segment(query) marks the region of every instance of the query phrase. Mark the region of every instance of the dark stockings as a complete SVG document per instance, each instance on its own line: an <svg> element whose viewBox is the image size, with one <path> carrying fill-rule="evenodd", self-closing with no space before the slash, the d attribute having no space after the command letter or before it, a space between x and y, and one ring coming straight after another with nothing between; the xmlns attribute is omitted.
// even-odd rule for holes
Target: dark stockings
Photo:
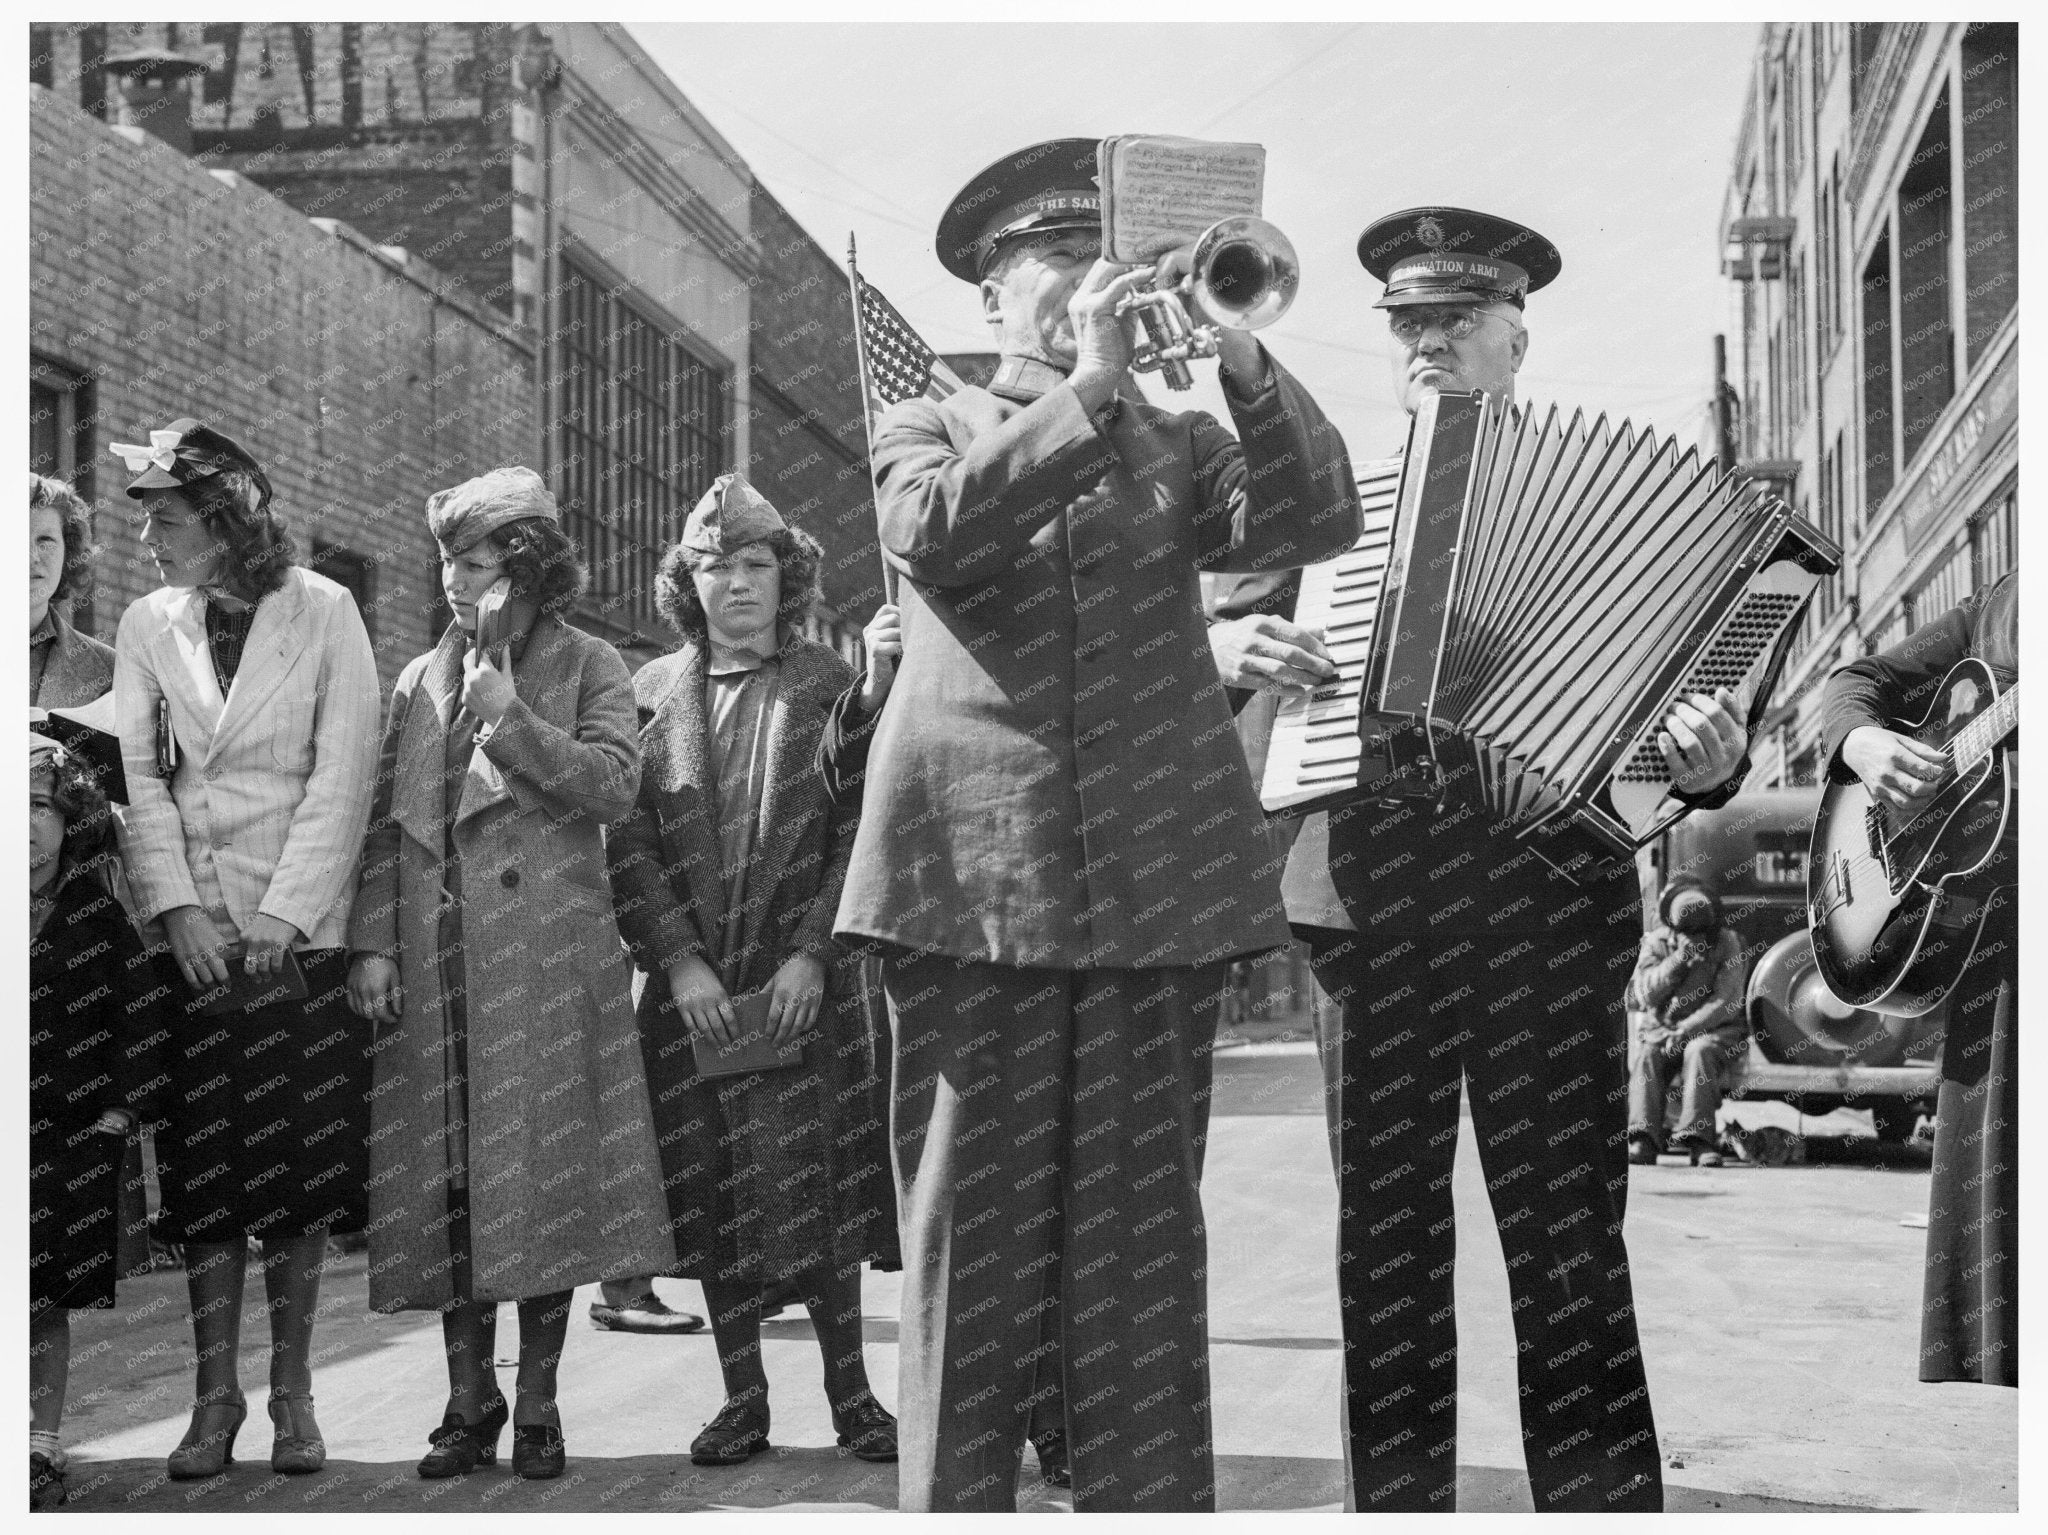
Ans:
<svg viewBox="0 0 2048 1535"><path fill-rule="evenodd" d="M863 1353L860 1272L857 1264L836 1273L822 1267L799 1277L823 1359L824 1383L828 1401L837 1412L870 1391ZM702 1280L728 1401L753 1409L766 1418L768 1386L760 1348L760 1281L739 1281Z"/></svg>

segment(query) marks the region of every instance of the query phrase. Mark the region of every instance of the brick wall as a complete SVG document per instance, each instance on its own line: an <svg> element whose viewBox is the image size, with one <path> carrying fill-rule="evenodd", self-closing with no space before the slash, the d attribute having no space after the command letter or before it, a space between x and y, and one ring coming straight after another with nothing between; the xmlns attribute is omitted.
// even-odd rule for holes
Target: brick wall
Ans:
<svg viewBox="0 0 2048 1535"><path fill-rule="evenodd" d="M346 221L379 243L405 245L509 314L512 310L511 127L514 28L497 23L149 23L53 23L32 28L31 71L68 101L118 100L118 81L105 80L94 59L143 48L173 49L209 65L190 90L194 156L210 166L235 169L308 214Z"/></svg>
<svg viewBox="0 0 2048 1535"><path fill-rule="evenodd" d="M864 623L881 600L881 580L846 268L808 235L767 191L755 186L750 221L764 264L753 285L751 479L787 517L817 537L826 550L821 570L825 601L853 627Z"/></svg>
<svg viewBox="0 0 2048 1535"><path fill-rule="evenodd" d="M136 442L180 415L197 415L240 439L263 461L306 563L316 540L374 562L371 623L385 682L431 641L438 566L421 511L429 493L494 465L532 459L532 356L506 325L428 268L410 277L349 230L329 232L255 185L229 183L153 139L131 140L52 91L33 90L31 101L31 353L93 380L96 418L91 425L101 493L98 632L111 635L121 609L157 583L126 516L120 465L106 456L109 441Z"/></svg>

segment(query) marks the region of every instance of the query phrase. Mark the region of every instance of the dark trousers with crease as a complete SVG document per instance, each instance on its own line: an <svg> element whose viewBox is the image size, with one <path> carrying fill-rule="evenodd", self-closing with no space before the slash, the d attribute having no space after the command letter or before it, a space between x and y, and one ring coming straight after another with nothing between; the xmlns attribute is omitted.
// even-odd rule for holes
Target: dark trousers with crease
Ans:
<svg viewBox="0 0 2048 1535"><path fill-rule="evenodd" d="M1597 918L1536 935L1446 933L1407 944L1381 936L1328 933L1312 941L1317 980L1343 1010L1341 1049L1324 1054L1339 1083L1339 1287L1345 1362L1347 1461L1358 1511L1452 1511L1456 1492L1457 1334L1453 1284L1456 1244L1451 1183L1463 1085L1509 1273L1525 1456L1536 1512L1662 1509L1660 1464L1622 1232L1627 1189L1625 1036L1621 1002L1633 949Z"/></svg>
<svg viewBox="0 0 2048 1535"><path fill-rule="evenodd" d="M1042 1360L1058 1351L1077 1510L1210 1511L1214 1506L1206 1341L1206 1244L1198 1183L1209 1108L1210 1055L1225 967L1066 971L897 954L885 962L884 981L895 1044L893 1129L904 1257L899 1385L900 1505L905 1511L1011 1511Z"/></svg>

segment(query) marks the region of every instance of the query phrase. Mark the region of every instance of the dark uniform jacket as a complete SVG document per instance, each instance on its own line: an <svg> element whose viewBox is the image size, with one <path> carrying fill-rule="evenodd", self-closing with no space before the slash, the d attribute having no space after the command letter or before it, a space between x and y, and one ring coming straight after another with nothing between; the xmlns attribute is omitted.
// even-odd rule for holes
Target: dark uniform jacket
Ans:
<svg viewBox="0 0 2048 1535"><path fill-rule="evenodd" d="M1230 402L1242 447L1210 416L1120 399L1092 419L1064 383L1028 404L969 387L943 402L906 401L883 418L872 451L883 556L902 574L904 660L871 745L860 830L837 930L975 960L1064 968L1188 965L1272 947L1288 937L1261 816L1207 642L1197 572L1285 568L1333 556L1357 538L1359 507L1343 443L1304 390L1274 363L1272 384L1252 403Z"/></svg>

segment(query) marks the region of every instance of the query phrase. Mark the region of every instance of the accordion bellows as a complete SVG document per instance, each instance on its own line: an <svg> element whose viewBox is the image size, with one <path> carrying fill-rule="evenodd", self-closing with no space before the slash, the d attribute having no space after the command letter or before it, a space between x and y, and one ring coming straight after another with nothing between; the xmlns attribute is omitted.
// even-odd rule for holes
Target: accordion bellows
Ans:
<svg viewBox="0 0 2048 1535"><path fill-rule="evenodd" d="M1263 797L1268 809L1410 795L1482 804L1528 838L1575 823L1617 854L1644 844L1680 813L1655 737L1676 699L1728 686L1754 732L1816 582L1838 567L1838 550L1782 501L1667 438L1599 418L1509 408L1480 394L1430 395L1416 414L1396 491L1350 554L1305 574L1296 621L1326 629L1341 675L1309 701L1291 701L1276 720Z"/></svg>

